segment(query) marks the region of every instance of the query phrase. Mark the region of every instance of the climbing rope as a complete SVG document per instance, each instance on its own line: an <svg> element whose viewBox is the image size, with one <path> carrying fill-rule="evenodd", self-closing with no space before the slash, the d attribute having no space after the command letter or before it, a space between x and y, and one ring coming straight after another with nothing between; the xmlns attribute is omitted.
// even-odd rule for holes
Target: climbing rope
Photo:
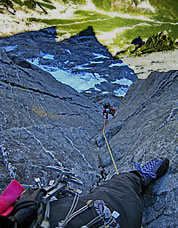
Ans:
<svg viewBox="0 0 178 228"><path fill-rule="evenodd" d="M117 167L112 154L111 150L109 145L104 131L105 129L106 124L106 120L104 118L104 121L103 130L102 130L104 138L108 148L112 161L115 168L117 174L119 174Z"/></svg>

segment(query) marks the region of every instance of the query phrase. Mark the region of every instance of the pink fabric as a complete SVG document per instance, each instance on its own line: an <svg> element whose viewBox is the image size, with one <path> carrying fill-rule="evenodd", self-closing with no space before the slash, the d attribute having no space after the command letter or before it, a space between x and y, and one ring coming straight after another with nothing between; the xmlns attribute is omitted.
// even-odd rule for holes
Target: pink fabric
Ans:
<svg viewBox="0 0 178 228"><path fill-rule="evenodd" d="M11 214L9 213L13 210L13 206L10 206L7 210L2 213L1 214L1 215L6 216L9 214Z"/></svg>
<svg viewBox="0 0 178 228"><path fill-rule="evenodd" d="M19 184L21 183L17 182L19 181L13 180L6 188L0 196L0 214L5 213L5 214L9 212L10 214L10 209L9 207L19 198L21 194L24 190L23 186Z"/></svg>
<svg viewBox="0 0 178 228"><path fill-rule="evenodd" d="M7 209L8 207L8 201L7 203L6 199L4 199L1 195L0 197L0 213L1 213Z"/></svg>

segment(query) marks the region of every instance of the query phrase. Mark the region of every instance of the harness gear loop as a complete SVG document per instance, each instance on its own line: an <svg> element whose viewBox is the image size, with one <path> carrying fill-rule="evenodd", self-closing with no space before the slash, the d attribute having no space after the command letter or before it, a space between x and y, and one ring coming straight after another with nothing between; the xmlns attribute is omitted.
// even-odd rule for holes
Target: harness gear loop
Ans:
<svg viewBox="0 0 178 228"><path fill-rule="evenodd" d="M68 214L65 219L59 222L57 227L55 228L63 228L75 217L85 211L89 208L93 206L93 202L92 200L88 200L86 204L87 205L85 205L81 208L74 212L75 209L77 205L79 198L79 194L76 194L76 196L73 201L72 205L68 213Z"/></svg>
<svg viewBox="0 0 178 228"><path fill-rule="evenodd" d="M115 162L110 148L108 142L104 131L105 129L106 124L106 120L104 118L104 121L103 130L102 130L104 138L108 148L112 161L115 168L117 174L119 174L117 167Z"/></svg>

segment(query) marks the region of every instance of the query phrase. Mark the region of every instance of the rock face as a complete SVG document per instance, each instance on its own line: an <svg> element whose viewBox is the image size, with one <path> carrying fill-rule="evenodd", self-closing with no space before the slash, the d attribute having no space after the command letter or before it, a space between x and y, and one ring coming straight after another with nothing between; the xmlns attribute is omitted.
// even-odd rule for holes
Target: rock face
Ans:
<svg viewBox="0 0 178 228"><path fill-rule="evenodd" d="M81 79L86 74L90 74L96 82L96 85L91 88L81 90L80 92L84 94L97 103L102 104L109 100L116 109L119 104L123 94L125 94L129 86L118 82L120 80L127 80L131 83L137 79L136 74L128 66L118 59L113 59L112 55L108 51L103 45L98 42L92 28L90 27L79 34L61 42L56 42L56 27L50 27L39 31L22 33L11 37L0 39L0 48L12 55L17 55L21 58L34 62L38 62L39 65L47 70L52 68L55 69L60 69L69 72L74 78L81 74ZM46 55L50 55L51 57L46 57Z"/></svg>
<svg viewBox="0 0 178 228"><path fill-rule="evenodd" d="M138 80L131 86L126 96L120 105L117 114L110 123L106 125L105 133L109 142L111 149L119 171L127 171L133 168L132 163L137 162L144 163L156 157L168 157L170 160L170 167L168 173L149 187L145 195L145 208L143 222L143 227L151 228L156 227L160 227L164 228L177 226L176 217L176 186L177 172L176 168L177 164L176 153L176 135L178 130L177 123L178 116L177 97L178 91L177 87L178 71L170 71L167 73L160 73L156 72L151 74L147 80ZM107 174L112 175L114 171L114 167L111 160L102 134L101 134L96 137L96 142L100 149L100 160Z"/></svg>
<svg viewBox="0 0 178 228"><path fill-rule="evenodd" d="M4 188L11 178L15 178L22 183L32 183L35 176L46 177L47 173L46 168L47 165L54 165L61 164L64 166L75 170L76 174L82 174L81 178L86 181L85 189L98 179L98 166L97 149L90 140L97 132L102 125L103 121L100 111L94 103L80 94L70 87L57 81L48 73L41 70L35 66L29 63L24 60L14 56L8 56L4 53L1 53L0 60L1 67L0 74L0 142L1 164L0 166L1 180L0 188Z"/></svg>
<svg viewBox="0 0 178 228"><path fill-rule="evenodd" d="M34 41L35 39L34 33L30 33L34 39L29 39L29 34L24 34L26 39L20 41L19 36L8 38L0 42L10 45L10 41L17 38L16 42L24 45L24 49L17 47L17 56L14 51L6 53L4 50L0 55L0 152L1 156L0 165L0 190L2 191L11 179L15 178L21 183L33 183L33 178L38 176L48 180L52 175L46 169L47 165L62 165L73 170L84 182L83 190L86 192L103 177L110 178L115 172L111 159L102 134L103 119L101 115L101 108L87 97L68 86L59 82L48 73L27 61L25 59L36 52L38 58L40 50ZM153 73L145 80L136 80L129 89L127 95L123 98L114 118L107 122L105 132L119 171L126 171L133 169L132 162L144 163L155 157L165 156L170 159L170 166L168 173L154 183L150 185L145 195L145 208L142 227L147 228L159 227L164 228L177 226L176 213L176 181L177 175L176 164L176 140L178 111L177 104L177 81L178 71L170 71L166 73ZM59 50L53 45L54 38L49 39L44 48L49 51L50 44L49 40L53 39L51 52ZM61 45L65 45L69 48L72 41L65 40ZM71 58L66 68L73 63ZM61 54L67 48L60 48ZM27 49L32 48L34 44L35 50ZM80 34L77 38L82 39ZM80 61L84 61L75 56Z"/></svg>

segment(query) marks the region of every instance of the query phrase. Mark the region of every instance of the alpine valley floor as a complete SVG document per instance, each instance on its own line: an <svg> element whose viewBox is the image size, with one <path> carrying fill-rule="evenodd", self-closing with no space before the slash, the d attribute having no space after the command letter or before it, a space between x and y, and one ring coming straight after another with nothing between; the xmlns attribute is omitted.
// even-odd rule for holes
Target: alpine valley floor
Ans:
<svg viewBox="0 0 178 228"><path fill-rule="evenodd" d="M120 59L132 69L134 70L134 71L137 75L139 79L146 79L149 75L150 73L155 71L162 72L166 72L170 70L178 70L178 49L173 50L175 51L157 52L152 53L139 57L130 57L126 55L120 57Z"/></svg>

